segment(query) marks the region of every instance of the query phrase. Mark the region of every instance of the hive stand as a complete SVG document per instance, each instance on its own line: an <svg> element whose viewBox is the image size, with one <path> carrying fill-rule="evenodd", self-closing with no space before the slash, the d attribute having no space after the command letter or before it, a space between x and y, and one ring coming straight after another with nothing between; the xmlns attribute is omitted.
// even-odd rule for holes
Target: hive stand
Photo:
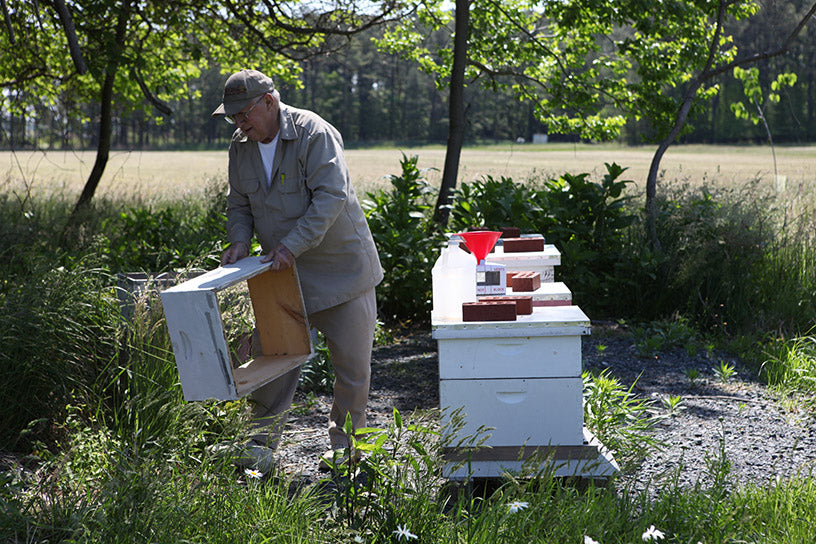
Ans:
<svg viewBox="0 0 816 544"><path fill-rule="evenodd" d="M260 257L248 257L233 264L220 267L160 293L185 400L192 401L211 399L234 400L244 396L305 362L314 355L306 312L295 267L280 271L270 271L271 263L260 263ZM247 282L262 354L238 367L232 365L219 306L218 292L244 281Z"/></svg>

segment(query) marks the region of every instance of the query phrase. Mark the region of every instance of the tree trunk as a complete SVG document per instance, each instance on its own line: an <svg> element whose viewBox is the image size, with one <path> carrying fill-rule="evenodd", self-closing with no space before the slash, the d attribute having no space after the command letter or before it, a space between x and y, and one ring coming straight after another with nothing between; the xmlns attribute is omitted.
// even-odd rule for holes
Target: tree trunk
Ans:
<svg viewBox="0 0 816 544"><path fill-rule="evenodd" d="M469 16L470 0L456 0L454 50L454 56L451 76L449 98L449 130L446 154L441 183L433 219L443 228L448 224L450 197L456 186L461 149L464 141L465 123L464 92L464 77L467 55Z"/></svg>
<svg viewBox="0 0 816 544"><path fill-rule="evenodd" d="M115 32L115 42L117 50L112 53L112 57L106 68L105 76L100 95L100 119L95 163L69 220L69 225L75 224L81 212L89 206L101 179L107 163L111 146L113 94L115 78L124 45L127 26L129 18L129 2L124 2L117 17L117 24Z"/></svg>
<svg viewBox="0 0 816 544"><path fill-rule="evenodd" d="M646 234L649 247L654 250L659 251L661 247L657 232L657 214L656 191L657 176L662 158L666 151L675 141L687 119L694 97L702 82L699 78L689 86L686 92L684 100L677 114L673 128L665 138L660 142L651 162L647 178L645 211L646 209Z"/></svg>
<svg viewBox="0 0 816 544"><path fill-rule="evenodd" d="M112 134L112 102L115 73L111 73L109 66L100 95L100 116L96 157L94 165L74 209L74 214L78 213L89 205L94 195L105 169L109 156Z"/></svg>

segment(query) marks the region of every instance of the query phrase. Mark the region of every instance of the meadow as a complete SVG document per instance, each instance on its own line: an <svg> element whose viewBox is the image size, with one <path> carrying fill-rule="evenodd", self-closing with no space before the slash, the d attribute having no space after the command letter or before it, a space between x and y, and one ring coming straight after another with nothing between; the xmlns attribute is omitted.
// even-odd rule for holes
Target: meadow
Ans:
<svg viewBox="0 0 816 544"><path fill-rule="evenodd" d="M630 543L648 541L687 543L796 543L816 541L816 481L803 473L764 487L740 485L730 473L725 451L708 453L706 480L687 488L668 481L645 493L633 493L617 481L573 483L540 471L507 477L488 486L450 486L439 477L441 439L434 424L440 413L394 414L390 426L360 434L357 446L369 453L360 464L340 468L334 477L304 488L284 473L241 472L209 447L224 441L242 442L249 432L247 402L184 402L160 304L148 291L125 316L117 296L117 272L212 267L223 246L226 152L114 152L91 216L75 231L62 230L94 157L91 153L2 153L0 167L0 401L0 542L157 542L258 543L281 542ZM664 161L666 184L660 206L661 254L644 245L639 205L628 198L643 190L624 181L644 177L652 149L605 146L552 145L467 148L462 157L462 177L471 180L451 211L451 230L478 223L494 228L513 219L531 231L542 232L563 252L559 273L592 318L604 315L638 325L651 354L680 344L688 349L711 345L734 351L810 425L816 415L816 251L813 207L816 148L778 148L779 172L787 177L789 191L775 191L770 149L763 147L676 147ZM403 149L419 161L403 160L399 149L349 150L349 163L358 192L376 192L365 208L388 278L378 289L378 303L395 335L426 326L430 300L430 271L441 237L429 222L438 173L421 169L442 166L443 148ZM642 399L608 375L584 373L585 424L623 459L636 464L655 444L648 429L659 421L651 399ZM791 217L791 194L802 204ZM612 162L631 169L625 172L603 166Z"/></svg>
<svg viewBox="0 0 816 544"><path fill-rule="evenodd" d="M464 148L462 153L459 179L467 182L487 176L526 180L557 176L565 172L578 173L586 172L596 176L605 172L604 164L615 162L628 168L626 175L641 191L654 151L654 147L626 147L614 144L507 144ZM225 179L227 163L226 150L213 151L113 151L98 191L99 196L154 199L173 199L202 192L208 179ZM669 149L661 163L662 179L685 180L696 184L705 180L719 184L732 185L756 178L767 184L774 184L774 163L770 146L726 146L678 145ZM93 164L95 154L90 151L65 152L0 151L0 191L23 191L28 183L36 192L78 195ZM387 186L386 176L399 173L401 155L419 155L419 167L428 170L427 177L432 184L438 184L444 163L445 149L441 145L407 148L348 149L346 154L352 180L359 194ZM797 191L816 183L816 146L776 147L778 176L785 176L787 188Z"/></svg>

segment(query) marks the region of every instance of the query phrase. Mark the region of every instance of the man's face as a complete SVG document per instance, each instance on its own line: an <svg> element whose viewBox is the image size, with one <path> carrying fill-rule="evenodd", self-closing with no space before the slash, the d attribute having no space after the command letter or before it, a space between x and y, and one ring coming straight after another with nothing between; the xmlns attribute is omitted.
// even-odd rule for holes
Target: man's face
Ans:
<svg viewBox="0 0 816 544"><path fill-rule="evenodd" d="M272 94L268 93L251 102L240 112L232 116L235 123L250 140L266 143L270 143L277 133L279 128L278 111L278 105L277 101Z"/></svg>

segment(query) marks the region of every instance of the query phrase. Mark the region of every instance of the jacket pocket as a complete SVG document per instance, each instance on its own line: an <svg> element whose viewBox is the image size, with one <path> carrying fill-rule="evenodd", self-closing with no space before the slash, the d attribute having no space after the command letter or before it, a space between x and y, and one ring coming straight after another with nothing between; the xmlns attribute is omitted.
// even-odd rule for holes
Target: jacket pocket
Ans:
<svg viewBox="0 0 816 544"><path fill-rule="evenodd" d="M256 177L241 177L234 182L236 190L248 196L253 194L257 192L260 186L260 180Z"/></svg>
<svg viewBox="0 0 816 544"><path fill-rule="evenodd" d="M280 205L283 215L288 218L298 218L305 214L310 201L310 197L309 192L304 183L299 177L292 177L280 176L278 180L281 205Z"/></svg>

